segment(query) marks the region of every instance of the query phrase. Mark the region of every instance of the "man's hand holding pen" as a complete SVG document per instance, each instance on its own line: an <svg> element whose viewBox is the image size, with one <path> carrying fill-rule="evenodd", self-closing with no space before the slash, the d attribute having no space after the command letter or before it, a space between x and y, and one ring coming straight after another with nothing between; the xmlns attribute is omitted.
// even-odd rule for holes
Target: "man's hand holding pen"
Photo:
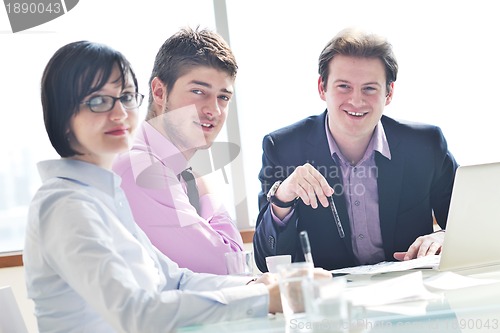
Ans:
<svg viewBox="0 0 500 333"><path fill-rule="evenodd" d="M344 230L337 211L333 197L334 190L328 183L321 173L310 164L307 163L302 166L298 166L292 173L292 174L281 183L275 193L275 195L281 202L289 202L294 200L299 197L306 205L310 205L314 209L318 208L318 201L325 208L330 206L332 213L340 238L345 238ZM280 219L284 219L292 208L290 207L279 207L273 204L273 213Z"/></svg>
<svg viewBox="0 0 500 333"><path fill-rule="evenodd" d="M314 209L318 207L318 202L324 207L328 207L330 203L329 203L328 197L333 196L334 190L328 183L321 173L310 164L307 163L297 167L290 176L285 179L280 185L275 194L278 199L284 202L289 202L299 198L307 205L309 205ZM283 219L290 211L292 207L282 208L273 205L273 211L279 219Z"/></svg>

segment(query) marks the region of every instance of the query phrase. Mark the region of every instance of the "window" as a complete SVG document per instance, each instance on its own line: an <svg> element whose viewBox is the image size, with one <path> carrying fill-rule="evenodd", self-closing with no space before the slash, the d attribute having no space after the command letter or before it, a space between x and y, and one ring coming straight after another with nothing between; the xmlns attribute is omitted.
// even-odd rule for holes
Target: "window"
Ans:
<svg viewBox="0 0 500 333"><path fill-rule="evenodd" d="M40 82L43 70L49 59L58 48L70 42L84 39L107 44L122 52L128 58L137 74L140 90L145 96L149 93L148 82L154 59L159 48L166 38L183 26L199 26L215 29L213 10L213 3L205 0L170 1L156 0L146 0L139 2L86 0L79 2L77 6L65 15L47 23L24 32L12 34L5 10L0 10L0 32L0 43L2 50L0 57L0 94L2 98L3 120L0 124L0 138L2 155L0 165L0 252L16 251L22 249L28 208L31 198L41 184L36 167L37 161L59 157L51 145L44 128L40 97ZM145 102L140 108L144 118L147 106Z"/></svg>
<svg viewBox="0 0 500 333"><path fill-rule="evenodd" d="M228 129L238 131L241 141L242 162L235 168L224 168L233 189L243 186L246 190L242 198L227 190L228 206L246 200L248 207L237 223L241 227L253 226L258 213L257 197L260 187L257 177L261 164L261 140L265 134L310 115L321 113L326 107L317 94L317 58L327 41L343 27L360 26L385 36L392 42L400 67L394 98L385 113L389 116L439 125L447 138L450 149L460 164L466 164L500 161L500 153L494 142L500 142L500 132L492 118L497 112L496 78L500 77L500 66L496 32L500 29L495 1L448 0L432 1L366 0L350 1L226 0L230 42L240 67L236 84L236 101L240 127ZM40 80L44 66L55 51L68 42L84 39L105 43L123 52L131 62L138 76L141 93L150 93L147 85L156 52L166 38L185 25L216 28L213 6L225 1L187 0L147 0L136 2L85 0L64 16L25 32L0 34L1 53L0 58L0 94L2 98L3 120L0 124L0 139L2 150L0 169L0 252L22 249L27 206L40 183L36 167L37 161L58 157L51 146L44 129L40 101ZM11 31L5 11L0 10L0 31ZM140 111L145 115L146 102ZM222 133L219 141L228 140Z"/></svg>
<svg viewBox="0 0 500 333"><path fill-rule="evenodd" d="M460 165L500 161L500 152L495 145L500 139L498 125L491 119L498 111L496 80L500 75L500 66L496 32L500 27L493 1L459 1L447 0L401 1L397 0L319 1L255 0L250 3L237 0L227 0L228 15L232 49L236 54L240 68L237 79L238 107L244 170L247 192L250 224L254 224L258 214L257 194L261 190L258 178L262 153L261 143L264 135L308 116L321 113L326 106L317 93L318 57L326 43L341 29L351 26L358 26L384 36L392 43L400 67L393 100L384 113L392 117L440 125L448 142L449 148Z"/></svg>

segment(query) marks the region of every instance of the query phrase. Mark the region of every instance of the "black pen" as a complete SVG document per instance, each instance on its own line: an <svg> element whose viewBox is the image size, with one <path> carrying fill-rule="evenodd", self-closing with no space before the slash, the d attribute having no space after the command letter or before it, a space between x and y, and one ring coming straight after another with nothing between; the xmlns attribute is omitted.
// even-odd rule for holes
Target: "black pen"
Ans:
<svg viewBox="0 0 500 333"><path fill-rule="evenodd" d="M308 262L313 263L313 265L314 265L312 257L311 249L308 236L307 231L304 230L300 232L299 236L302 248L304 255L305 261Z"/></svg>
<svg viewBox="0 0 500 333"><path fill-rule="evenodd" d="M340 238L344 238L345 236L344 230L337 211L333 198L333 195L329 197L331 210L334 218L335 223L337 227Z"/></svg>

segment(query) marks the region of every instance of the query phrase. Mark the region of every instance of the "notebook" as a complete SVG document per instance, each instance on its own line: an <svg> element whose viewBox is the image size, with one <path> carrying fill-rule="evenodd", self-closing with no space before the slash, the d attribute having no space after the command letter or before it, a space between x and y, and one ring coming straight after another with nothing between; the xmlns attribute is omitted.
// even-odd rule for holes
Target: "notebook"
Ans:
<svg viewBox="0 0 500 333"><path fill-rule="evenodd" d="M460 166L457 170L450 204L446 230L446 234L441 253L441 257L438 270L443 271L455 271L496 266L496 269L500 268L500 163L489 163L485 164Z"/></svg>

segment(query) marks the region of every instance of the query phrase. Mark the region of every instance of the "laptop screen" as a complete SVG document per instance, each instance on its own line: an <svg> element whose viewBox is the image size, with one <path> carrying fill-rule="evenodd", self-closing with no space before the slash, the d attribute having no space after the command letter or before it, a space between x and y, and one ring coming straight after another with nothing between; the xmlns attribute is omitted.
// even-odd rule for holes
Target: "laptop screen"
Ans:
<svg viewBox="0 0 500 333"><path fill-rule="evenodd" d="M483 267L500 264L500 163L490 163L488 164L461 166L457 170L450 204L445 237L442 250L439 270L457 270Z"/></svg>

